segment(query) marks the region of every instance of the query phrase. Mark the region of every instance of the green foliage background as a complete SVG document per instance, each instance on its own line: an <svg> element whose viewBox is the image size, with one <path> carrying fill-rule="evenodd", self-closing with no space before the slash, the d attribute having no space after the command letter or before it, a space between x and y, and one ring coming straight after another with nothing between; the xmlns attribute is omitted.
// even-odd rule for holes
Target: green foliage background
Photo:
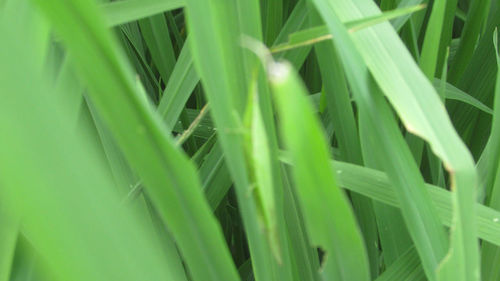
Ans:
<svg viewBox="0 0 500 281"><path fill-rule="evenodd" d="M500 0L131 0L109 1L77 0L0 0L0 281L89 280L269 281L371 280L500 281L500 60L497 29L500 24Z"/></svg>

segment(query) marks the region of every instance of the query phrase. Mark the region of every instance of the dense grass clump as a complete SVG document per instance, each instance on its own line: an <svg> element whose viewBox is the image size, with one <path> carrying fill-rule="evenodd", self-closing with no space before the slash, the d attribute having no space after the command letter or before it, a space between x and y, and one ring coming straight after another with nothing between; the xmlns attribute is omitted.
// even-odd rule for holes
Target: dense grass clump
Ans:
<svg viewBox="0 0 500 281"><path fill-rule="evenodd" d="M0 281L159 281L318 281L419 280L442 281L500 281L500 58L497 29L500 24L500 0L489 0L0 0L0 247Z"/></svg>

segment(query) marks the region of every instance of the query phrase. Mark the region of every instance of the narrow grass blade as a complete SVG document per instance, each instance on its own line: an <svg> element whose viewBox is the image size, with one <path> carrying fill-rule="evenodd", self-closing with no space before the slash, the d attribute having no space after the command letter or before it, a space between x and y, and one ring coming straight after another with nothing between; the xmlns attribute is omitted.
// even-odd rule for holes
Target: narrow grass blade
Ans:
<svg viewBox="0 0 500 281"><path fill-rule="evenodd" d="M492 209L500 210L500 171L499 167L500 157L498 149L500 138L499 121L498 119L500 115L500 56L498 46L498 29L496 29L493 38L498 68L495 92L495 100L494 111L492 126L492 130L488 144L487 149L489 163L486 164L486 167L481 167L490 173L494 173L494 169L497 168L491 189L490 198L488 204ZM500 249L498 246L488 243L484 243L482 249L482 266L483 280L489 281L498 280L500 277L500 270L497 265L500 263Z"/></svg>
<svg viewBox="0 0 500 281"><path fill-rule="evenodd" d="M296 268L298 280L314 280L319 281L320 279L319 271L320 267L320 259L316 248L314 248L309 244L310 239L306 229L303 213L300 211L299 204L293 183L292 174L289 167L282 164L282 171L284 190L284 201L285 219L290 230L289 235L290 253L292 261Z"/></svg>
<svg viewBox="0 0 500 281"><path fill-rule="evenodd" d="M8 200L1 200L0 213L0 219L1 223L0 230L0 281L9 281L10 279L11 268L13 262L18 233L18 220L17 215L14 215L8 206Z"/></svg>
<svg viewBox="0 0 500 281"><path fill-rule="evenodd" d="M2 208L7 206L14 216L22 217L22 232L43 256L56 278L62 280L91 280L106 279L137 280L143 278L154 280L178 278L169 271L168 262L158 249L153 235L139 220L136 213L120 205L107 170L81 131L76 131L65 106L65 100L56 98L60 93L54 94L54 89L47 85L47 79L36 67L37 56L30 50L38 47L39 42L32 42L27 38L22 25L12 25L0 18L0 31L7 41L1 46L0 57L3 63L0 67L0 73L6 80L0 83L1 109L0 130L10 133L1 140L3 144L0 148L2 177ZM27 79L33 83L18 83ZM19 56L13 56L13 51L18 52Z"/></svg>
<svg viewBox="0 0 500 281"><path fill-rule="evenodd" d="M378 226L378 230L382 252L384 265L388 267L404 254L412 245L412 241L400 210L391 206L374 201L373 206L376 216L376 222ZM383 170L384 166L383 162L386 156L384 152L375 148L377 147L375 138L376 134L375 130L366 119L364 112L359 112L359 121L360 139L365 167Z"/></svg>
<svg viewBox="0 0 500 281"><path fill-rule="evenodd" d="M256 170L256 178L257 184L261 184L261 197L265 205L264 210L268 215L268 227L265 233L268 239L270 251L274 256L273 263L274 279L283 280L296 279L292 272L291 258L289 252L289 245L287 241L288 231L284 217L283 186L280 165L278 158L278 142L276 134L274 111L266 77L261 64L256 56L247 49L243 54L246 75L249 82L249 98L256 93L258 104L253 106L254 110L257 106L261 114L256 116L254 120L262 118L260 130L254 127L250 130L254 145L258 142L263 152L259 152L263 157L255 160L267 163L268 170L261 165ZM263 41L259 1L253 1L239 0L237 7L240 17L242 40L244 46L246 35ZM267 140L254 141L256 135ZM265 178L269 179L267 184L262 185ZM247 102L247 111L251 102ZM256 156L250 156L250 160Z"/></svg>
<svg viewBox="0 0 500 281"><path fill-rule="evenodd" d="M259 2L261 2L261 6L263 23L262 25L264 42L269 45L272 44L280 32L284 17L283 2L288 0L264 0Z"/></svg>
<svg viewBox="0 0 500 281"><path fill-rule="evenodd" d="M447 4L447 0L443 0L434 2L426 30L419 62L419 65L422 71L427 77L431 82L435 75L440 53L440 46Z"/></svg>
<svg viewBox="0 0 500 281"><path fill-rule="evenodd" d="M308 16L309 10L307 7L307 0L299 0L295 7L288 18L275 41L273 46L275 47L281 44L285 44L288 39L290 35L309 26ZM307 46L303 48L294 49L276 54L275 57L278 59L285 59L291 63L296 69L300 69L306 59L312 48Z"/></svg>
<svg viewBox="0 0 500 281"><path fill-rule="evenodd" d="M444 91L444 96L446 99L459 101L469 105L478 109L490 115L493 115L493 110L489 107L477 99L449 83L446 83ZM441 86L442 80L438 79L434 79L434 85L437 90Z"/></svg>
<svg viewBox="0 0 500 281"><path fill-rule="evenodd" d="M213 210L215 210L233 183L226 164L224 160L223 153L219 143L216 141L212 148L205 158L203 163L199 169L199 174L202 181L202 186L209 204Z"/></svg>
<svg viewBox="0 0 500 281"><path fill-rule="evenodd" d="M478 43L472 59L464 73L457 83L456 86L487 105L491 106L493 102L493 96L495 85L497 66L496 67L495 51L491 41L494 29L500 25L500 17L496 16L500 13L500 4L493 0L488 23L483 34ZM469 146L472 154L476 159L480 157L489 133L491 117L483 114L474 109L459 103L449 103L448 110L453 121L457 131ZM482 120L486 121L484 125L478 123Z"/></svg>
<svg viewBox="0 0 500 281"><path fill-rule="evenodd" d="M164 15L160 14L139 21L139 24L142 36L150 52L152 62L158 71L163 81L169 81L170 76L174 67L176 60L172 42L170 37L170 33Z"/></svg>
<svg viewBox="0 0 500 281"><path fill-rule="evenodd" d="M448 80L453 83L455 83L460 79L472 57L478 39L481 34L481 29L483 25L485 17L487 16L490 6L491 0L475 0L471 1L465 24L460 39L460 43L457 52L452 61L450 67Z"/></svg>
<svg viewBox="0 0 500 281"><path fill-rule="evenodd" d="M163 118L166 125L169 130L173 130L174 127L186 103L199 81L199 76L195 70L188 39L183 47L166 87L159 104L157 110Z"/></svg>
<svg viewBox="0 0 500 281"><path fill-rule="evenodd" d="M348 35L347 30L341 25L334 8L341 10L346 7L357 10L356 6L352 3L337 6L331 1L318 0L314 2L318 10L322 15L333 34L345 66L347 76L358 106L363 113L370 126L374 128L376 149L381 149L386 155L386 161L383 161L384 168L398 187L398 196L405 204L402 209L402 213L411 236L420 255L429 280L436 280L435 271L446 250L447 242L444 231L437 218L433 207L424 188L424 182L400 133L393 116L380 91L371 79L368 69L353 41L354 37ZM372 35L372 29L357 34L364 35ZM413 183L411 188L406 186L408 182ZM379 70L383 73L387 73L387 70ZM383 24L379 27L387 25Z"/></svg>
<svg viewBox="0 0 500 281"><path fill-rule="evenodd" d="M231 259L221 231L203 196L194 166L189 161L185 155L176 148L172 140L163 129L159 120L133 80L129 69L109 32L105 27L104 21L97 6L88 0L66 1L54 0L52 1L34 1L44 12L60 35L73 58L80 74L87 83L91 100L123 151L127 159L142 179L160 215L171 231L190 272L195 280L238 280L237 271ZM220 257L215 261L214 256Z"/></svg>

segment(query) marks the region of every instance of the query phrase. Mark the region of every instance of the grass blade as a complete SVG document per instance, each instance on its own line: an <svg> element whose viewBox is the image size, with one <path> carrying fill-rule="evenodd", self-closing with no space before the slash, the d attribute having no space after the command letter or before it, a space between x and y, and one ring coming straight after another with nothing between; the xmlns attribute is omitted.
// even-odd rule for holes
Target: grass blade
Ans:
<svg viewBox="0 0 500 281"><path fill-rule="evenodd" d="M151 16L171 10L183 7L185 1L181 0L124 0L120 1L116 1L103 4L101 7L106 16L108 26L116 26Z"/></svg>
<svg viewBox="0 0 500 281"><path fill-rule="evenodd" d="M481 165L480 167L493 174L496 168L497 170L494 176L488 176L491 177L495 177L492 183L490 199L488 205L496 210L500 210L500 174L499 165L500 157L498 149L498 143L500 139L500 133L498 125L498 119L500 115L500 56L498 46L498 29L496 29L493 38L498 68L495 92L495 111L493 116L492 131L488 142L488 146L485 148L489 156L487 162L482 162L481 164L486 163L486 166ZM482 249L482 271L484 280L497 280L500 276L500 270L497 265L500 261L500 249L498 246L488 243L484 243Z"/></svg>
<svg viewBox="0 0 500 281"><path fill-rule="evenodd" d="M465 280L477 280L479 275L479 263L477 239L474 233L473 219L476 178L472 157L456 133L443 107L435 90L418 69L391 26L387 24L382 24L361 32L355 33L350 36L354 44L350 49L357 47L371 73L384 93L392 104L408 130L420 136L428 141L435 154L442 159L451 174L453 186L452 190L456 191L455 201L457 220L457 225L453 228L450 252L445 264L449 265L454 268L459 267L463 272L454 271L456 278L465 278ZM324 13L324 19L336 12L344 20L353 20L358 13L367 16L372 16L380 13L377 7L368 1L343 3L316 0L319 10ZM442 257L436 247L443 247L443 240L437 239L433 248L436 252L434 261L428 264L423 259L423 263L427 276L431 279ZM419 237L410 229L410 233L415 242ZM416 247L422 256L422 249L417 242ZM401 98L401 91L408 93ZM350 51L345 48L344 57ZM460 266L456 264L452 266L449 262L457 262ZM420 178L419 185L424 182ZM427 220L435 220L427 216Z"/></svg>
<svg viewBox="0 0 500 281"><path fill-rule="evenodd" d="M326 260L322 263L324 279L331 280L335 278L342 280L369 280L370 276L366 253L358 226L356 224L352 210L348 204L345 196L340 189L335 188L336 184L334 174L327 168L328 162L327 155L329 155L324 135L317 120L314 116L312 108L305 96L306 91L289 64L281 63L273 63L269 68L271 86L278 105L278 110L282 123L282 133L287 146L291 151L294 164L294 177L299 201L304 213L306 227L311 239L311 244L321 248L326 251ZM335 206L335 212L324 209ZM296 115L295 112L301 112L301 116Z"/></svg>
<svg viewBox="0 0 500 281"><path fill-rule="evenodd" d="M159 121L133 81L131 73L113 39L106 28L97 6L87 0L67 1L52 0L54 1L35 1L44 12L63 39L77 66L80 74L84 77L90 89L89 93L91 100L123 151L127 159L141 177L157 209L171 231L194 279L199 280L238 280L236 268L232 262L220 229L203 196L194 166L188 160L175 146L167 132L163 130ZM88 60L88 54L92 54L93 60ZM100 69L99 73L94 72L96 68ZM214 261L213 256L220 257ZM141 147L141 152L135 149Z"/></svg>

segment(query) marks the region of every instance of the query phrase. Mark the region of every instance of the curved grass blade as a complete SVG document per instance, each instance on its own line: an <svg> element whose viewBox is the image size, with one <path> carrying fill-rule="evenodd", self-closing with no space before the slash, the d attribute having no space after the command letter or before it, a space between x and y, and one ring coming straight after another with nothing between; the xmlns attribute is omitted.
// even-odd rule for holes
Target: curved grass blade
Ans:
<svg viewBox="0 0 500 281"><path fill-rule="evenodd" d="M335 4L330 1L318 0L313 2L334 35L334 39L345 67L346 74L360 111L365 115L369 126L373 128L375 144L376 149L381 149L386 155L386 160L382 162L388 174L398 187L397 192L399 199L405 202L402 209L402 213L411 236L420 255L429 280L436 280L435 271L441 258L445 255L447 243L444 231L438 220L433 207L430 202L427 192L424 188L424 182L394 120L393 114L370 75L367 67L357 50L352 38L341 23L334 10ZM406 185L411 182L411 188ZM368 30L362 33L367 34Z"/></svg>
<svg viewBox="0 0 500 281"><path fill-rule="evenodd" d="M456 224L453 228L449 255L442 265L453 270L456 280L477 280L479 276L479 258L478 243L474 229L474 205L476 178L472 157L456 133L434 88L420 71L393 29L389 24L383 23L374 27L352 34L343 40L337 39L339 45L346 44L344 40L352 40L353 45L349 47L345 46L343 56L348 56L355 48L363 58L362 64L366 65L378 84L393 106L408 130L428 141L434 153L442 159L451 176L452 188L455 192L454 202L455 206ZM342 2L322 0L315 0L318 10L323 13L324 18L332 18L336 14L340 16L340 20L352 20L361 16L373 16L381 13L375 4L370 1L352 1ZM423 258L424 268L428 277L432 279L438 264L443 259L437 247L443 247L443 241L440 237L431 251L436 251L433 261L429 263ZM420 178L417 186L421 186L423 182L420 175L413 174L414 179ZM417 242L416 247L422 256L424 250ZM420 238L413 233L411 237L415 240ZM333 24L330 24L331 31L335 30ZM425 220L435 220L430 216ZM407 219L408 224L414 223Z"/></svg>
<svg viewBox="0 0 500 281"><path fill-rule="evenodd" d="M449 83L446 83L444 90L444 96L446 99L460 101L471 106L476 108L490 115L493 115L493 110L489 107L477 99ZM441 84L443 81L439 79L434 79L434 85L437 90L442 86Z"/></svg>
<svg viewBox="0 0 500 281"><path fill-rule="evenodd" d="M22 24L18 25L0 18L0 28L2 35L7 41L1 46L0 57L3 63L0 67L0 73L6 80L0 83L1 109L0 127L2 132L9 132L2 140L1 155L2 208L6 207L16 216L22 217L22 232L43 256L51 270L59 280L95 280L104 279L137 280L143 278L150 280L164 280L178 277L171 272L166 259L159 250L150 230L138 218L136 213L120 205L107 169L93 149L89 140L80 130L76 131L69 110L67 100L56 98L61 95L48 85L48 79L37 69L35 53L39 43L28 40ZM19 83L27 79L33 83ZM13 51L23 55L13 56Z"/></svg>
<svg viewBox="0 0 500 281"><path fill-rule="evenodd" d="M171 231L194 280L238 280L237 271L231 259L221 231L202 193L194 166L176 146L161 125L160 121L144 98L139 93L129 69L109 32L106 28L97 6L86 0L67 1L55 0L47 1L35 1L49 19L65 43L80 73L90 88L89 95L100 115L109 128L128 160L141 178L156 208Z"/></svg>

